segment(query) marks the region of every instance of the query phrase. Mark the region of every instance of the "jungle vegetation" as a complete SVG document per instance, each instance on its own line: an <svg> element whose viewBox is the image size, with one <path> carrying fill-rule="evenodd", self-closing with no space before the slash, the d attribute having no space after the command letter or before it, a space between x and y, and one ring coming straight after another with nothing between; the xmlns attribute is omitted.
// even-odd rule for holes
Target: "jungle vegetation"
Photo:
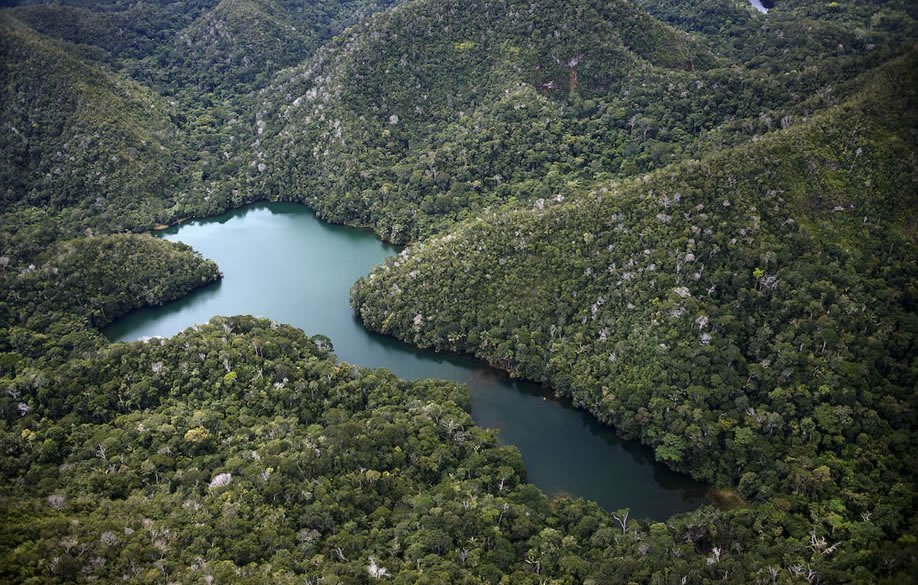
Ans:
<svg viewBox="0 0 918 585"><path fill-rule="evenodd" d="M0 580L16 583L125 582L362 583L902 583L918 572L916 493L916 197L918 193L916 5L909 1L778 2L763 16L741 0L404 0L221 0L4 0L0 18ZM442 381L403 382L387 372L338 363L327 337L248 316L222 317L168 339L111 344L98 330L131 309L168 302L220 278L219 268L190 249L143 234L153 228L267 199L304 202L330 221L369 228L408 249L354 285L351 303L366 326L425 347L470 352L517 376L544 382L622 434L651 445L660 461L712 484L728 503L652 523L573 498L548 499L528 482L519 454L472 424L466 390Z"/></svg>

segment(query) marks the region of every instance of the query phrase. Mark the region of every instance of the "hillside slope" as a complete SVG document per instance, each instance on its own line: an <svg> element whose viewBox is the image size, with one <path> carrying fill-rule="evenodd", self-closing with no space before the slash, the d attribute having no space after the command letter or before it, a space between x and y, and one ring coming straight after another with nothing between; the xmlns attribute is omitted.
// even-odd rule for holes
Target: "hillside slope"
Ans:
<svg viewBox="0 0 918 585"><path fill-rule="evenodd" d="M0 0L0 55L0 581L20 583L131 582L580 584L841 583L900 585L918 574L916 339L917 58L914 53L867 75L861 74L909 51L917 36L915 2L800 0L759 15L743 0L412 0L363 20L391 2L271 0ZM573 498L549 499L527 481L520 457L470 421L467 392L443 382L409 382L335 361L327 338L251 317L220 317L170 338L111 345L97 329L130 309L169 301L220 277L218 268L186 246L120 232L215 213L263 198L307 201L326 219L370 227L388 240L417 243L355 286L352 301L365 324L422 346L470 351L515 374L546 382L619 432L650 444L660 460L714 484L724 504L650 523Z"/></svg>
<svg viewBox="0 0 918 585"><path fill-rule="evenodd" d="M146 60L147 67L160 65L180 30L189 25L216 4L218 0L193 0L154 2L143 0L129 2L121 0L88 1L80 0L67 0L63 2L13 2L9 13L41 34L64 43L80 56L118 67L126 63Z"/></svg>
<svg viewBox="0 0 918 585"><path fill-rule="evenodd" d="M208 0L185 2L74 2L25 2L0 10L0 77L4 107L0 115L0 215L0 248L5 255L29 256L56 239L73 237L87 229L106 232L142 230L188 217L211 215L265 196L243 180L252 161L249 153L253 135L250 93L280 69L309 57L320 42L361 16L387 6L387 1L349 0L304 5L298 2L249 0L218 3Z"/></svg>
<svg viewBox="0 0 918 585"><path fill-rule="evenodd" d="M565 139L579 116L566 104L570 96L586 99L622 90L630 72L656 67L678 71L712 65L713 58L687 35L670 28L623 2L457 2L453 0L420 0L374 15L323 49L315 60L281 75L257 99L257 120L259 164L267 178L261 182L272 197L301 198L331 220L374 227L383 237L402 242L456 219L456 214L512 197L511 189L495 189L523 162L526 180L544 173L553 162L568 164L586 147ZM485 152L493 163L477 169L469 159ZM522 119L548 130L540 135L527 134ZM596 136L586 137L598 152L600 128L592 129ZM459 144L452 139L457 133L468 138Z"/></svg>
<svg viewBox="0 0 918 585"><path fill-rule="evenodd" d="M832 525L836 538L854 537L863 513L890 535L900 535L914 520L915 411L916 275L915 207L918 182L916 53L867 76L857 97L803 124L713 157L683 163L625 182L599 183L591 192L572 192L524 210L497 211L459 225L441 236L413 246L354 286L351 300L366 326L424 347L469 351L514 374L545 382L624 434L654 446L659 459L766 506L779 506L806 517L812 511Z"/></svg>
<svg viewBox="0 0 918 585"><path fill-rule="evenodd" d="M743 52L713 36L696 38L656 20L629 2L458 2L447 0L418 0L371 17L323 48L314 60L281 73L255 100L255 140L244 162L250 188L270 198L304 201L328 220L371 228L384 238L399 243L421 239L493 205L550 196L573 182L585 183L603 176L632 176L779 129L785 118L800 119L846 98L845 84L854 76L900 52L903 35L861 26L860 21L796 20L796 13L760 26L753 15L729 26L729 38L757 49Z"/></svg>
<svg viewBox="0 0 918 585"><path fill-rule="evenodd" d="M316 46L316 38L309 30L299 31L278 1L272 0L248 0L238 1L224 0L179 34L177 51L184 64L177 71L187 73L192 82L197 81L201 92L213 89L212 84L227 87L240 83L251 83L258 74L264 75L283 64L293 64L305 58L308 50ZM269 63L276 60L277 66Z"/></svg>
<svg viewBox="0 0 918 585"><path fill-rule="evenodd" d="M0 395L0 471L3 505L0 509L0 580L13 583L169 582L240 582L266 585L317 582L367 584L381 580L420 585L507 583L521 585L647 582L727 571L745 583L767 560L757 555L721 555L719 547L737 546L750 551L762 537L753 530L731 530L720 512L710 509L663 524L625 518L623 525L593 503L566 499L551 501L527 481L517 450L499 446L493 433L473 426L467 392L459 385L441 381L402 381L383 370L360 369L336 360L323 337L308 338L295 328L249 317L218 318L165 340L104 345L61 364L24 367L10 373L7 354L0 354L0 383L10 390ZM805 563L811 556L806 549L787 551L789 562ZM717 567L710 567L711 546L717 550Z"/></svg>
<svg viewBox="0 0 918 585"><path fill-rule="evenodd" d="M48 38L39 35L5 13L0 13L0 100L5 105L0 112L0 185L0 211L7 212L15 209L40 208L42 213L55 213L68 208L74 211L64 222L116 231L153 221L164 206L162 201L177 182L179 140L168 103L139 85L117 77L70 55Z"/></svg>
<svg viewBox="0 0 918 585"><path fill-rule="evenodd" d="M31 59L14 51L67 52L65 71L55 70L55 57L42 57L52 74L33 93L30 80L15 99L60 117L69 109L44 102L80 86L85 105L128 76L153 90L134 87L147 113L138 121L129 107L106 97L111 117L53 121L47 136L39 129L26 148L7 131L8 169L29 164L39 168L10 176L7 200L22 200L27 182L33 197L72 200L80 210L63 237L88 227L105 230L140 229L189 217L215 214L258 199L297 200L313 206L325 219L373 228L381 237L398 242L417 240L499 203L539 199L598 178L632 176L776 130L789 118L797 121L846 97L845 80L900 51L908 20L896 34L886 31L906 17L889 8L875 26L845 20L848 10L823 19L793 14L761 28L754 18L736 21L726 36L756 47L754 56L721 46L712 36L694 38L651 17L628 2L475 3L446 0L417 0L367 18L324 46L315 58L277 73L311 55L321 41L355 20L389 5L361 0L306 5L278 0L92 3L76 1L63 3L27 2L3 12L8 27L20 17L36 30L17 24L5 38L30 38L7 48L6 75L12 79L25 74L16 63ZM61 151L57 125L78 123L106 128L115 157L102 172L100 160L65 156L50 167L48 158ZM99 186L82 176L89 170L106 178L102 191L139 194L144 203L126 202L127 218L116 223L93 207ZM137 150L135 127L169 133L159 144L140 136L154 152ZM38 219L19 215L4 222L34 225ZM56 220L40 222L49 233L57 229ZM57 180L48 171L79 180Z"/></svg>
<svg viewBox="0 0 918 585"><path fill-rule="evenodd" d="M303 3L290 0L223 0L177 34L175 47L174 82L194 88L198 92L217 91L232 97L262 86L281 68L297 64L311 56L321 43L362 17L392 4L394 0L338 0L334 2Z"/></svg>
<svg viewBox="0 0 918 585"><path fill-rule="evenodd" d="M196 0L156 2L147 0L91 2L79 0L60 2L12 2L11 14L40 33L65 43L82 57L106 64L162 93L181 94L186 91L219 93L223 99L234 100L263 83L282 67L295 64L309 57L321 43L363 17L391 4L393 0L338 0L331 2L303 2L295 0Z"/></svg>

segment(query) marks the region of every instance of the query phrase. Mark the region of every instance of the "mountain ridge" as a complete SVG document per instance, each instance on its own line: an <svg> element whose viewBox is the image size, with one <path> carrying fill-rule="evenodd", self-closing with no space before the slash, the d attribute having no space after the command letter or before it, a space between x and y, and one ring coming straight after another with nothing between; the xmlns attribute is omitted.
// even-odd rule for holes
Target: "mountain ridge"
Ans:
<svg viewBox="0 0 918 585"><path fill-rule="evenodd" d="M20 583L214 581L265 583L591 583L844 583L894 585L908 580L916 565L916 339L916 195L918 191L916 11L909 2L781 2L765 16L738 0L598 2L412 0L391 8L389 2L68 0L1 3L0 57L0 117L0 389L0 579ZM656 459L715 485L723 505L651 523L574 498L548 498L527 480L519 454L470 422L467 392L449 383L400 381L389 373L336 362L328 339L248 316L220 317L171 338L109 344L97 329L133 308L168 302L220 277L218 268L188 248L144 235L118 234L220 212L265 199L305 202L327 220L370 228L387 240L411 245L354 286L351 304L366 326L422 346L473 352L510 373L547 383L602 422L653 447Z"/></svg>

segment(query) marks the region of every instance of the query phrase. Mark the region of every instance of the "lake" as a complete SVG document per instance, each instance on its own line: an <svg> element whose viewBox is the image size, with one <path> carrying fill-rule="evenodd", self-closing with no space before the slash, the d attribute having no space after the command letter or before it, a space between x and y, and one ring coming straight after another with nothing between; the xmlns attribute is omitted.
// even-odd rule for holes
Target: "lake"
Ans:
<svg viewBox="0 0 918 585"><path fill-rule="evenodd" d="M294 325L311 335L324 334L332 340L336 355L343 361L370 367L385 367L404 379L439 378L467 384L471 395L472 417L477 425L497 430L500 443L518 446L531 481L550 495L570 495L594 500L609 511L630 507L632 516L663 519L674 513L691 510L706 501L707 487L654 461L651 449L618 439L612 431L566 401L555 399L549 390L536 384L513 380L473 358L418 349L394 339L369 332L355 318L348 302L351 284L399 250L366 231L323 223L305 206L288 203L256 204L213 218L181 225L162 232L164 239L183 242L219 264L225 278L172 303L136 311L112 324L105 332L112 341L129 341L151 336L169 336L218 315L251 314Z"/></svg>

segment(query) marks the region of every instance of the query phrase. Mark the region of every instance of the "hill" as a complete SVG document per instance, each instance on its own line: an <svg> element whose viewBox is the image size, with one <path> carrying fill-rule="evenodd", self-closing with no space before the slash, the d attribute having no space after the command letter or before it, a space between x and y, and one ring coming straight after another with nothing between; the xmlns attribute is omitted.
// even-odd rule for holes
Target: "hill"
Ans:
<svg viewBox="0 0 918 585"><path fill-rule="evenodd" d="M518 451L497 445L494 433L475 428L468 413L468 395L459 385L440 381L403 382L386 371L361 369L336 361L323 337L308 338L295 328L248 317L219 318L167 340L107 345L70 362L1 378L14 391L0 396L4 506L0 510L0 575L5 581L46 583L174 580L262 583L342 582L370 583L383 578L434 585L511 582L521 584L643 580L670 570L687 575L705 562L683 534L706 540L722 524L716 513L707 510L703 526L681 521L669 526L625 519L623 526L593 503L564 500L553 503L527 482ZM639 550L678 550L682 558L670 563Z"/></svg>
<svg viewBox="0 0 918 585"><path fill-rule="evenodd" d="M916 102L915 5L908 2L780 2L765 16L739 0L444 0L303 2L298 0L0 0L0 143L0 582L492 583L535 584L852 583L898 585L917 573L916 424ZM219 269L187 247L123 232L215 213L265 198L306 202L328 220L370 227L387 240L412 243L405 252L354 286L352 304L367 326L423 346L472 352L513 374L545 382L622 434L652 445L658 459L715 485L720 504L653 524L573 498L548 498L526 480L519 454L472 424L463 388L442 382L398 380L388 373L338 363L326 338L253 317L220 317L171 338L109 344L97 329L133 308L167 302L219 278Z"/></svg>
<svg viewBox="0 0 918 585"><path fill-rule="evenodd" d="M140 73L141 69L148 69L148 74L138 76L149 80L149 70L159 66L168 55L177 34L216 4L217 0L193 0L163 2L110 0L97 1L69 0L65 2L11 2L10 14L41 34L66 44L68 49L85 58ZM146 67L139 67L140 62L146 62Z"/></svg>
<svg viewBox="0 0 918 585"><path fill-rule="evenodd" d="M865 518L894 538L914 522L914 442L916 306L915 221L916 192L916 53L862 79L862 89L853 99L799 125L717 155L681 163L632 180L597 183L590 191L572 191L523 209L499 210L455 226L443 235L415 245L355 285L351 299L366 326L424 347L472 352L511 373L548 384L624 434L654 446L658 458L701 479L732 488L757 505L753 514L790 513L782 528L787 538L804 538L809 531L829 530L852 549L877 547L859 539ZM860 557L839 555L830 562L845 574L855 569Z"/></svg>
<svg viewBox="0 0 918 585"><path fill-rule="evenodd" d="M33 209L38 213L54 215L68 209L68 215L60 219L73 232L90 226L116 232L155 221L167 204L163 203L177 183L180 143L169 104L144 88L71 56L53 41L38 34L5 13L0 13L0 98L4 105L0 118L0 182L3 186L0 209L4 213Z"/></svg>
<svg viewBox="0 0 918 585"><path fill-rule="evenodd" d="M368 14L391 5L393 0L337 0L333 2L301 2L294 0L193 0L185 2L125 2L118 0L99 2L69 0L65 2L33 2L13 3L10 13L42 34L65 43L82 57L94 62L101 62L162 93L194 101L186 92L203 93L216 92L222 99L234 101L263 84L281 68L296 64L311 56L319 44Z"/></svg>
<svg viewBox="0 0 918 585"><path fill-rule="evenodd" d="M262 86L281 68L297 64L310 57L322 42L363 16L390 4L391 0L378 2L371 0L341 0L334 2L306 3L287 0L223 0L179 33L175 50L177 63L173 68L181 84L193 86L196 91L220 91L238 95Z"/></svg>
<svg viewBox="0 0 918 585"><path fill-rule="evenodd" d="M382 238L402 243L427 237L492 205L549 197L572 182L585 183L602 176L631 176L775 131L786 116L801 118L846 99L845 83L900 51L903 34L862 27L861 21L796 20L798 14L778 18L778 30L760 26L753 15L730 26L735 43L758 48L742 52L712 36L694 37L652 18L628 2L475 3L426 0L406 4L368 19L323 48L315 59L281 74L255 99L256 141L248 153L249 187L273 199L303 200L328 220L373 228Z"/></svg>
<svg viewBox="0 0 918 585"><path fill-rule="evenodd" d="M600 148L598 136L565 139L580 116L566 102L571 94L586 99L615 92L626 84L629 73L651 66L679 70L708 67L714 59L685 34L675 31L623 2L505 3L426 0L406 4L367 19L327 46L311 62L282 74L258 97L256 115L261 155L258 160L268 179L259 182L271 197L300 197L331 220L374 227L383 237L397 241L412 239L465 213L511 197L513 186L547 172L553 162L570 166L577 151ZM501 189L495 188L513 177L516 167L523 178ZM486 153L491 162L485 167L475 168L476 159Z"/></svg>
<svg viewBox="0 0 918 585"><path fill-rule="evenodd" d="M349 23L388 5L361 1L309 4L255 0L216 3L203 0L191 3L24 3L4 12L8 28L31 42L16 45L35 54L6 58L10 79L25 73L16 66L40 53L66 54L69 66L49 66L51 87L20 87L17 99L60 117L71 107L52 107L44 101L78 86L87 105L129 77L148 88L132 86L141 109L155 114L137 120L131 105L105 98L106 124L114 157L107 173L78 157L47 162L61 145L55 127L98 126L104 122L84 112L51 123L52 134L30 137L30 153L7 132L8 169L26 163L39 167L26 174L10 172L8 200L22 201L26 182L39 198L60 198L81 208L64 238L84 229L140 229L189 217L210 215L260 199L304 201L329 220L373 228L382 237L397 242L414 241L497 204L549 197L575 183L584 185L598 178L632 176L774 131L788 115L797 120L845 99L850 78L898 53L911 28L897 7L886 8L874 27L849 10L833 15L775 11L776 30L761 27L746 9L715 10L710 18L731 24L727 37L755 49L751 54L723 44L715 34L691 36L657 20L628 2L484 3L421 0L366 18L315 53L319 44ZM128 202L125 221L114 223L94 208L96 185L81 175L89 170L105 177L108 192L137 193L144 203ZM680 9L696 21L707 14L697 7ZM8 217L7 224L35 224L34 217ZM48 181L48 170L79 180ZM48 234L58 230L55 219L41 222ZM136 134L150 134L155 128L160 145Z"/></svg>
<svg viewBox="0 0 918 585"><path fill-rule="evenodd" d="M279 69L308 57L321 41L355 19L387 4L362 0L315 4L254 1L215 3L203 0L189 3L119 2L22 3L0 11L0 74L5 108L0 116L0 176L3 186L0 202L4 225L0 238L5 255L29 256L56 239L73 237L86 229L107 232L144 230L191 216L210 215L262 197L261 192L242 188L252 140L249 91L268 80Z"/></svg>

